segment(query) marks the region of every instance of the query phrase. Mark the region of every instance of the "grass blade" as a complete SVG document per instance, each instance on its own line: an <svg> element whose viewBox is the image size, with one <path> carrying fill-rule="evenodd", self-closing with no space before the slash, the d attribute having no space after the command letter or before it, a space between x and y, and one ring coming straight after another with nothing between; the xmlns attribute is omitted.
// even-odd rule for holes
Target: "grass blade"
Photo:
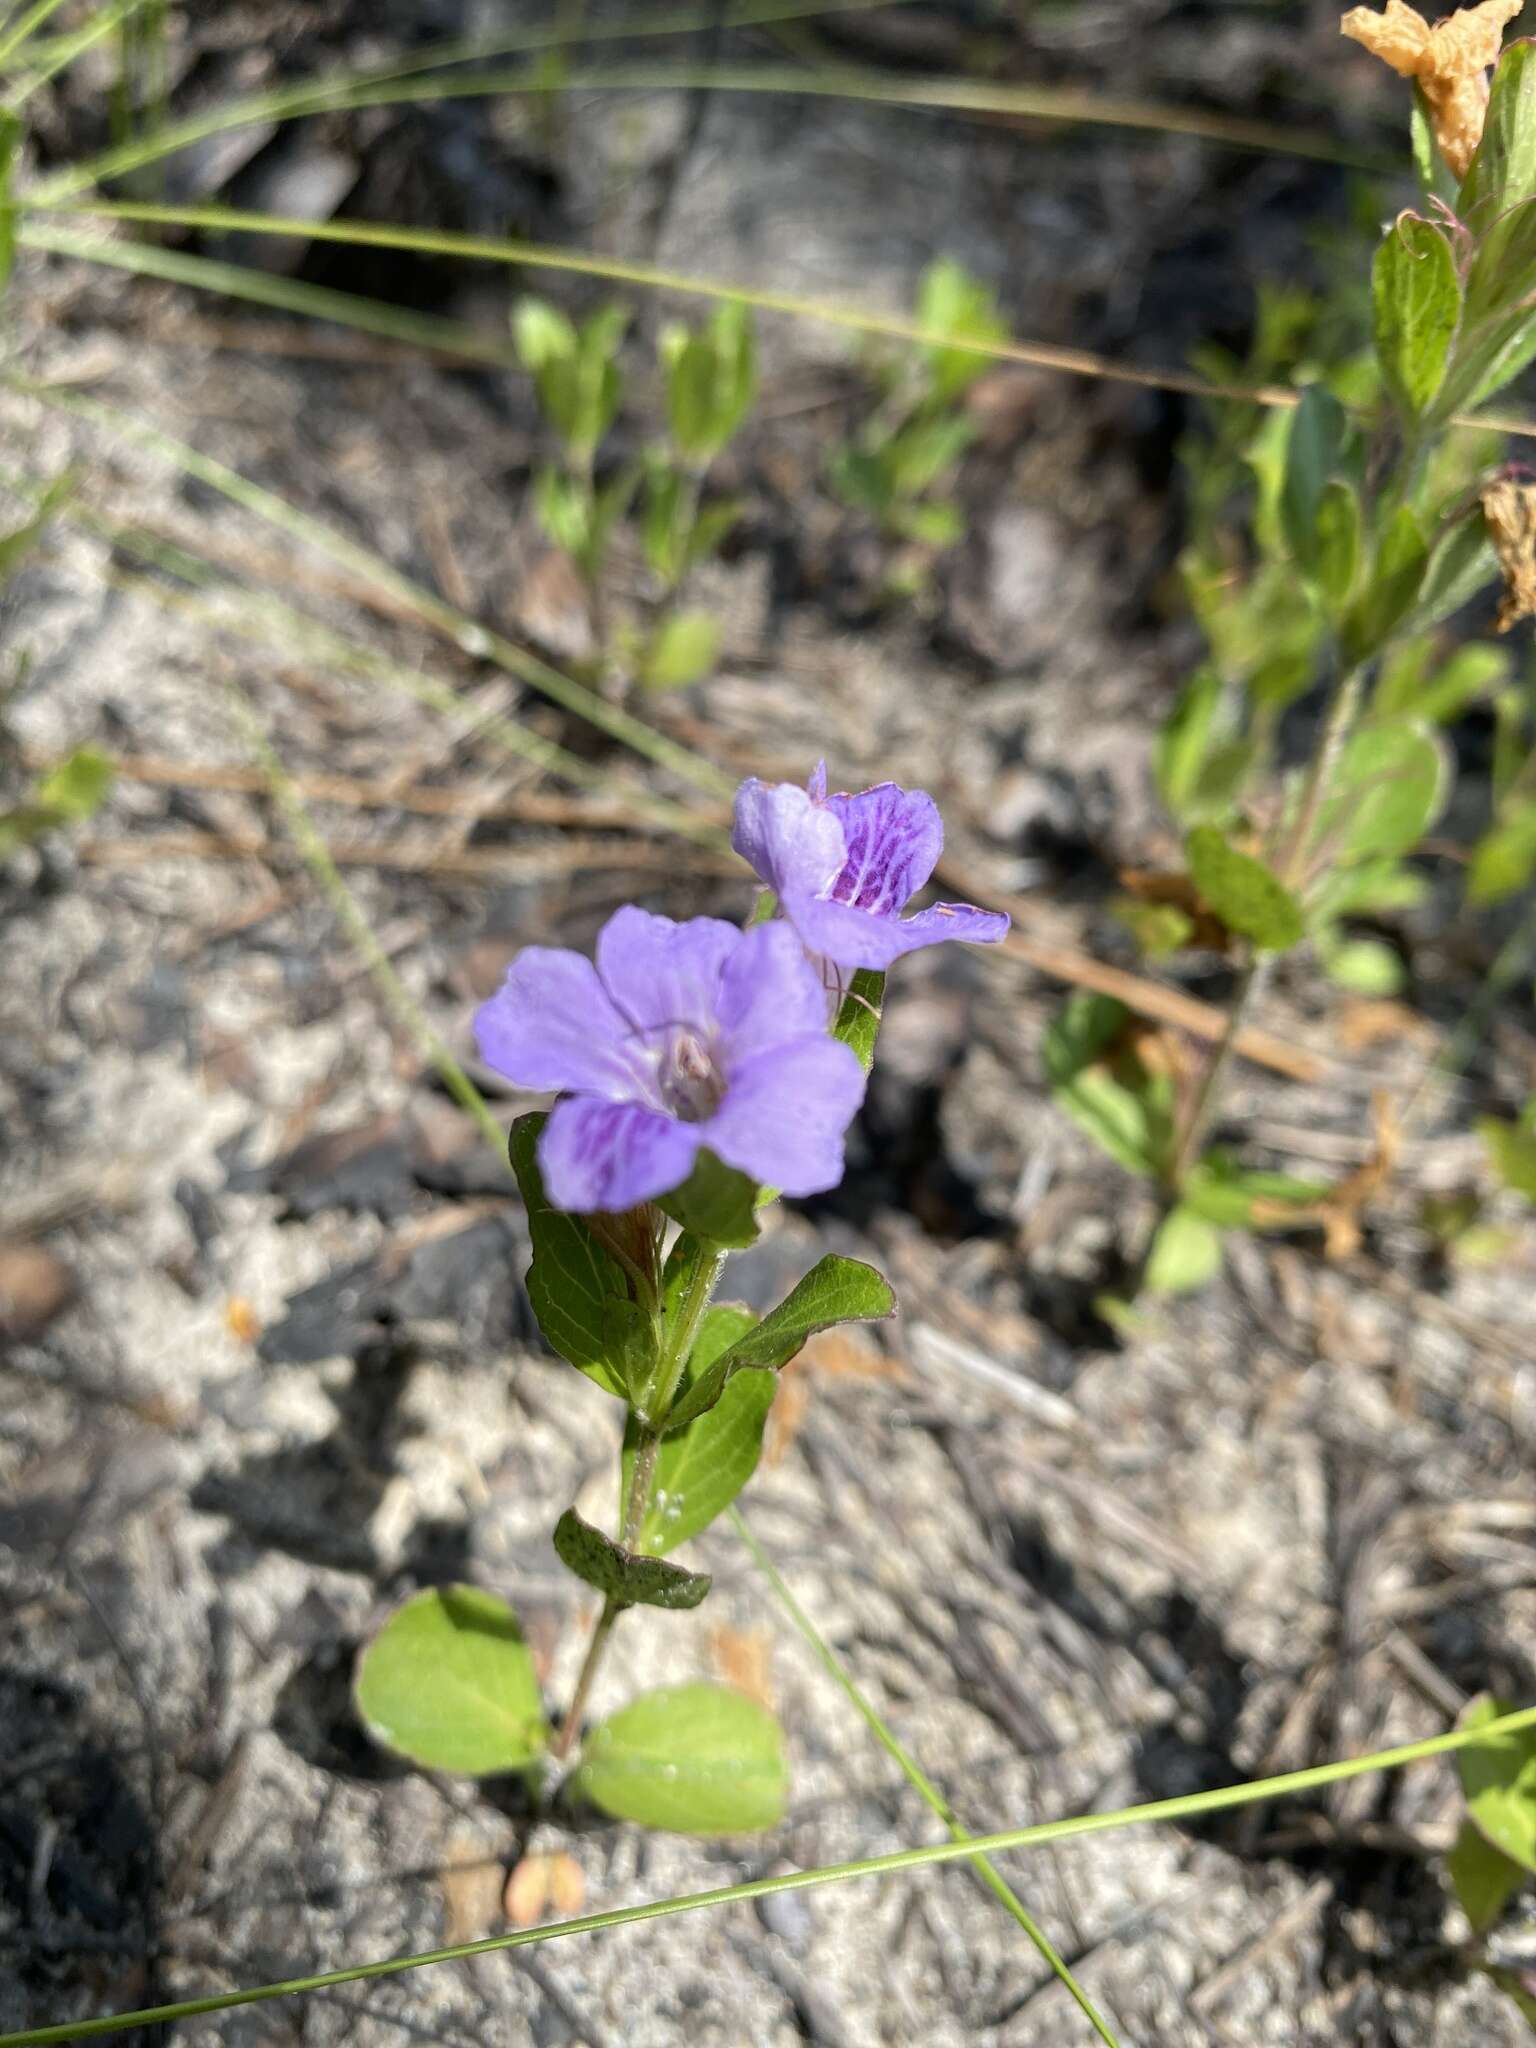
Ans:
<svg viewBox="0 0 1536 2048"><path fill-rule="evenodd" d="M444 42L422 48L411 60L249 95L78 163L44 181L38 190L52 197L83 191L213 136L255 123L280 122L355 106L409 103L419 94L400 87L437 69L509 55L565 48L572 40L568 24L523 31L491 40ZM729 29L870 11L878 7L908 5L910 0L743 0L721 13L716 7L696 7L647 19L589 23L581 31L584 43L692 34L718 21Z"/></svg>
<svg viewBox="0 0 1536 2048"><path fill-rule="evenodd" d="M735 784L706 760L599 696L595 691L487 628L398 571L379 556L223 464L120 410L31 380L10 377L10 386L41 402L86 419L158 453L195 478L289 536L339 562L396 601L471 656L493 662L588 723L713 796L728 797Z"/></svg>
<svg viewBox="0 0 1536 2048"><path fill-rule="evenodd" d="M941 1793L887 1725L795 1597L781 1574L734 1504L726 1511L729 1520L799 1633L917 1793L960 1844L972 1839ZM1107 2048L1119 2048L1112 2032L1038 1922L988 1857L978 1852L972 1862L979 1878L1016 1920Z"/></svg>
<svg viewBox="0 0 1536 2048"><path fill-rule="evenodd" d="M1536 1726L1536 1707L1528 1707L1491 1723L1262 1780L1110 1812L1081 1814L1058 1820L826 1866L820 1866L566 1920L413 1955L399 1956L244 1990L222 1993L133 2012L0 2035L0 2048L42 2048L382 1977L442 1963L840 1882L892 1875L1135 1826L1179 1821L1306 1792L1377 1771L1401 1768Z"/></svg>

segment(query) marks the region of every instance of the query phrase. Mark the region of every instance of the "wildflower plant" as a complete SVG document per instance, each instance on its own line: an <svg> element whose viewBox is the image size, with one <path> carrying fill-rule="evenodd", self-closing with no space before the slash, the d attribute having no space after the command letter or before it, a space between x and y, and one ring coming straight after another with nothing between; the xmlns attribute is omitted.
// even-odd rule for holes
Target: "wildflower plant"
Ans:
<svg viewBox="0 0 1536 2048"><path fill-rule="evenodd" d="M934 340L880 367L881 398L850 441L835 452L828 473L832 489L847 506L873 520L885 536L905 546L887 575L892 595L916 595L925 587L935 558L963 538L964 521L960 506L948 491L963 455L976 436L976 425L964 407L966 393L986 371L986 359L968 348ZM953 337L960 344L1002 339L1006 333L993 292L953 259L933 262L920 281L914 315L925 334Z"/></svg>
<svg viewBox="0 0 1536 2048"><path fill-rule="evenodd" d="M692 1832L732 1832L770 1825L782 1811L787 1776L778 1724L762 1705L727 1687L689 1683L642 1696L587 1730L583 1718L611 1630L627 1608L694 1609L710 1592L710 1577L670 1558L728 1507L755 1470L778 1373L818 1331L894 1311L890 1287L871 1266L828 1254L765 1317L716 1298L729 1254L756 1241L763 1210L779 1197L826 1193L842 1179L844 1136L863 1099L888 967L913 948L957 938L987 944L1003 937L1007 918L958 904L900 916L930 875L942 846L942 822L930 796L888 783L856 794L828 793L823 765L805 789L750 780L737 793L734 844L773 896L761 896L743 928L709 916L679 922L627 905L603 925L592 960L573 950L527 947L475 1019L481 1057L517 1087L558 1094L552 1109L517 1119L509 1147L532 1238L527 1294L550 1348L624 1406L618 1525L612 1536L567 1507L552 1530L557 1556L601 1601L581 1673L557 1730L550 1734L526 1645L510 1608L474 1588L432 1590L410 1599L366 1649L357 1677L360 1712L376 1739L424 1766L479 1774L567 1767L578 1794L615 1816Z"/></svg>
<svg viewBox="0 0 1536 2048"><path fill-rule="evenodd" d="M1394 950L1360 926L1417 904L1426 886L1413 858L1447 805L1454 767L1444 730L1473 705L1494 704L1504 737L1490 824L1469 866L1468 906L1476 909L1527 887L1536 871L1536 797L1526 699L1511 686L1511 661L1499 647L1445 648L1437 629L1480 592L1502 580L1501 633L1536 609L1536 485L1493 461L1495 436L1450 429L1505 387L1536 354L1536 42L1512 43L1487 82L1508 0L1496 0L1430 28L1398 0L1381 16L1356 8L1343 30L1415 79L1414 158L1422 199L1386 223L1371 269L1372 351L1331 371L1302 363L1296 403L1229 426L1199 457L1185 578L1210 651L1173 706L1156 747L1157 786L1182 838L1182 861L1163 872L1130 876L1126 919L1149 952L1218 954L1236 974L1226 1034L1202 1062L1171 1059L1108 997L1074 996L1049 1033L1044 1057L1057 1100L1120 1162L1155 1188L1161 1217L1138 1274L1152 1294L1197 1288L1215 1275L1229 1228L1295 1228L1329 1219L1330 1189L1247 1167L1208 1141L1249 1006L1283 957L1305 944L1338 983L1374 995L1393 993L1402 973ZM1282 751L1282 716L1319 688L1329 697L1308 761L1292 768ZM1306 328L1306 309L1272 297L1260 326L1258 368L1266 372ZM1239 492L1247 507L1247 533L1236 547L1221 526Z"/></svg>
<svg viewBox="0 0 1536 2048"><path fill-rule="evenodd" d="M610 304L577 326L558 307L528 296L517 305L512 328L519 358L533 379L541 410L560 442L561 460L537 472L533 504L543 531L573 561L586 592L590 632L599 667L621 684L633 678L648 689L673 689L697 682L713 671L719 652L719 627L709 612L681 609L678 599L689 576L721 546L741 516L734 500L704 501L707 472L748 418L757 394L756 354L750 315L740 304L724 304L695 329L680 321L665 322L658 337L658 366L664 389L667 436L638 457L599 472L599 455L618 417L625 389L620 354L631 317L625 307ZM645 622L610 618L607 585L611 546L618 526L638 503L641 546L655 585Z"/></svg>

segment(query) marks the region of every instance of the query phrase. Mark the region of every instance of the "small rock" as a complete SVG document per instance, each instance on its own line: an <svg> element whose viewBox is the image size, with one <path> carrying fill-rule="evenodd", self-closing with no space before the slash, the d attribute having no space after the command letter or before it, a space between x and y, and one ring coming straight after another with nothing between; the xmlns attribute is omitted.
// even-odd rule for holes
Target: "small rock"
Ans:
<svg viewBox="0 0 1536 2048"><path fill-rule="evenodd" d="M0 1240L0 1346L36 1341L75 1296L76 1284L72 1272L60 1259L37 1244Z"/></svg>

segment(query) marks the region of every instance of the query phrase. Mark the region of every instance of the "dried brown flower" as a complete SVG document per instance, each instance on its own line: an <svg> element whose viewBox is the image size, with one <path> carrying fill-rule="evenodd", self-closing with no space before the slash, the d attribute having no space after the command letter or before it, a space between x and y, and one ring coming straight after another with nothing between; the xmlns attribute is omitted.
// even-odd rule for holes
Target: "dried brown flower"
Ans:
<svg viewBox="0 0 1536 2048"><path fill-rule="evenodd" d="M1432 25L1403 0L1387 0L1383 13L1356 6L1342 17L1341 32L1381 58L1403 77L1416 79L1424 95L1436 144L1457 179L1464 177L1481 138L1489 96L1487 69L1497 61L1503 29L1521 10L1524 0L1483 0L1475 7L1459 10Z"/></svg>
<svg viewBox="0 0 1536 2048"><path fill-rule="evenodd" d="M1536 615L1536 483L1521 483L1505 476L1490 483L1479 494L1485 520L1504 581L1505 588L1496 622L1498 632L1506 632L1521 619Z"/></svg>

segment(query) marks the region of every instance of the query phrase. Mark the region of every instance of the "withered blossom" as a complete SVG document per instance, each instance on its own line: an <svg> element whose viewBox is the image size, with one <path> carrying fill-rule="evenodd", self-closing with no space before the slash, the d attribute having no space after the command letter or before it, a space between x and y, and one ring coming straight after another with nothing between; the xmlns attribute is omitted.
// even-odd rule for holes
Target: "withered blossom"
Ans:
<svg viewBox="0 0 1536 2048"><path fill-rule="evenodd" d="M1464 178L1481 139L1489 97L1488 68L1497 61L1504 27L1520 13L1525 0L1482 0L1478 6L1457 11L1432 25L1404 0L1389 0L1381 13L1359 6L1342 16L1341 31L1387 63L1398 75L1415 80L1423 93L1434 138L1444 160L1458 179Z"/></svg>
<svg viewBox="0 0 1536 2048"><path fill-rule="evenodd" d="M1521 619L1536 615L1536 483L1518 481L1506 475L1487 484L1480 494L1482 510L1505 586L1496 622L1498 632L1507 632Z"/></svg>

